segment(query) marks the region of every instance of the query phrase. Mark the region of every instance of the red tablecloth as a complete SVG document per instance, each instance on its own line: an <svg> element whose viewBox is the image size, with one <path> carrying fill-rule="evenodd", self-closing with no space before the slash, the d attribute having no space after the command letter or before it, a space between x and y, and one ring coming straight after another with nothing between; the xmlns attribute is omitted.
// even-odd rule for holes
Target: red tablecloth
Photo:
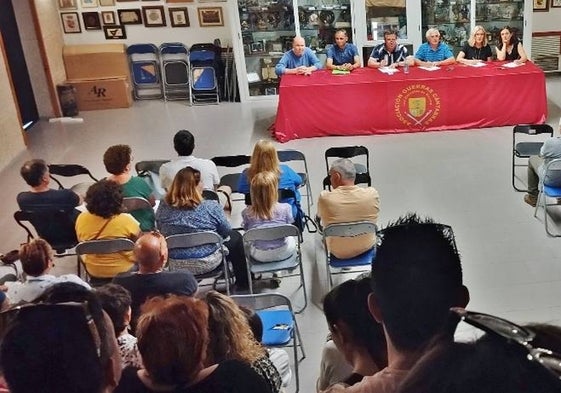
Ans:
<svg viewBox="0 0 561 393"><path fill-rule="evenodd" d="M513 125L523 123L543 123L547 116L547 102L544 72L530 62L516 68L504 68L501 63L495 62L479 68L460 65L444 67L436 71L423 70L412 66L408 75L401 69L393 75L387 75L375 69L360 68L347 75L333 75L327 70L316 71L311 76L295 75L286 75L282 77L277 115L273 131L275 137L282 142L300 138L334 135L358 135L446 130Z"/></svg>

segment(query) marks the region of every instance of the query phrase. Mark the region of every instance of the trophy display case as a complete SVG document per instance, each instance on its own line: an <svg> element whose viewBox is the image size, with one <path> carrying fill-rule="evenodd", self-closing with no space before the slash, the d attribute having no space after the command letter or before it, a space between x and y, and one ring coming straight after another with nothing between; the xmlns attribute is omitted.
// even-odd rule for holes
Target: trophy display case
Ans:
<svg viewBox="0 0 561 393"><path fill-rule="evenodd" d="M471 29L472 5L472 0L422 0L422 37L424 42L425 32L430 28L436 28L440 31L441 37L441 41L447 44L456 56L466 43L467 43Z"/></svg>
<svg viewBox="0 0 561 393"><path fill-rule="evenodd" d="M519 40L523 41L524 19L524 0L517 1L481 0L476 0L476 20L475 24L483 26L487 32L490 45L495 46L500 43L500 30L506 25L511 27Z"/></svg>

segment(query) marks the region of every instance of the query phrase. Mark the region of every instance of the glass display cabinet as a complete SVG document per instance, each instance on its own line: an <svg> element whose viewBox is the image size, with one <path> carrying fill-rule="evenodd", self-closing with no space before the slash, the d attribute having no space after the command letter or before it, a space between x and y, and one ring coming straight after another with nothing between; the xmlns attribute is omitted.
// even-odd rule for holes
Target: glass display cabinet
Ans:
<svg viewBox="0 0 561 393"><path fill-rule="evenodd" d="M472 4L472 0L422 0L422 38L424 42L425 32L430 28L437 28L440 32L442 41L449 45L455 57L468 41L471 28Z"/></svg>
<svg viewBox="0 0 561 393"><path fill-rule="evenodd" d="M507 25L513 29L519 40L523 40L524 24L524 0L505 1L493 0L476 0L476 16L475 24L483 26L488 33L488 38L490 45L495 46L500 42L500 30Z"/></svg>

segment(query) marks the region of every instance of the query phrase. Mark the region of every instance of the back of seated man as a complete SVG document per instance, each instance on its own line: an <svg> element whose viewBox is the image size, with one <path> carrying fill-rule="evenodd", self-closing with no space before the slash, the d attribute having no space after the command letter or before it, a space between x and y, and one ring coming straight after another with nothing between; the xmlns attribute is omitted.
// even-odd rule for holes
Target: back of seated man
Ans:
<svg viewBox="0 0 561 393"><path fill-rule="evenodd" d="M333 161L329 173L333 191L322 191L318 201L318 216L321 220L321 225L325 227L331 224L361 221L368 221L376 223L379 211L379 194L373 187L360 187L354 184L356 175L356 168L351 160L344 158ZM346 259L354 257L368 251L374 246L376 239L375 234L366 234L351 238L327 237L329 251L338 258Z"/></svg>
<svg viewBox="0 0 561 393"><path fill-rule="evenodd" d="M192 155L195 147L195 140L193 134L187 130L179 130L174 137L174 147L178 155L176 159L161 165L159 173L161 185L165 190L169 189L178 171L189 166L201 172L201 182L205 190L215 190L220 182L220 178L216 166L211 160L198 158Z"/></svg>
<svg viewBox="0 0 561 393"><path fill-rule="evenodd" d="M198 284L192 273L185 271L163 271L162 269L168 258L168 250L165 238L159 232L151 232L143 235L136 241L133 253L135 262L138 264L138 271L119 275L114 278L113 282L122 286L131 293L132 302L131 306L132 310L132 315L131 326L135 326L140 310L141 305L150 297L169 294L191 296L195 294L198 288Z"/></svg>

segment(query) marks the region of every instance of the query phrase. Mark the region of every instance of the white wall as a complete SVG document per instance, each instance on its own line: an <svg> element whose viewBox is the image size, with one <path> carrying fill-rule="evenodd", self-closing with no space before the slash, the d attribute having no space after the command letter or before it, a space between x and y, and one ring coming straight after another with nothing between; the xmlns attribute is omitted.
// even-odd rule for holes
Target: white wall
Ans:
<svg viewBox="0 0 561 393"><path fill-rule="evenodd" d="M118 2L113 6L86 8L81 7L80 0L78 0L78 10L65 10L59 12L79 12L82 33L76 34L64 34L64 42L69 45L82 44L123 43L128 45L138 43L151 43L157 45L166 42L181 42L189 46L195 43L213 42L215 38L220 38L223 47L232 43L229 23L228 2L201 2L167 3L162 0L158 0L147 2ZM104 11L115 11L119 9L139 9L143 6L157 6L164 6L166 21L166 27L146 27L142 25L125 25L127 40L106 40L102 30L84 30L81 12ZM222 7L224 26L218 27L200 27L197 12L197 7ZM188 8L190 27L171 27L168 8Z"/></svg>
<svg viewBox="0 0 561 393"><path fill-rule="evenodd" d="M561 31L561 8L551 8L550 6L549 11L545 12L533 12L533 20L532 22L533 32L554 31ZM551 6L551 0L545 0L550 2Z"/></svg>

